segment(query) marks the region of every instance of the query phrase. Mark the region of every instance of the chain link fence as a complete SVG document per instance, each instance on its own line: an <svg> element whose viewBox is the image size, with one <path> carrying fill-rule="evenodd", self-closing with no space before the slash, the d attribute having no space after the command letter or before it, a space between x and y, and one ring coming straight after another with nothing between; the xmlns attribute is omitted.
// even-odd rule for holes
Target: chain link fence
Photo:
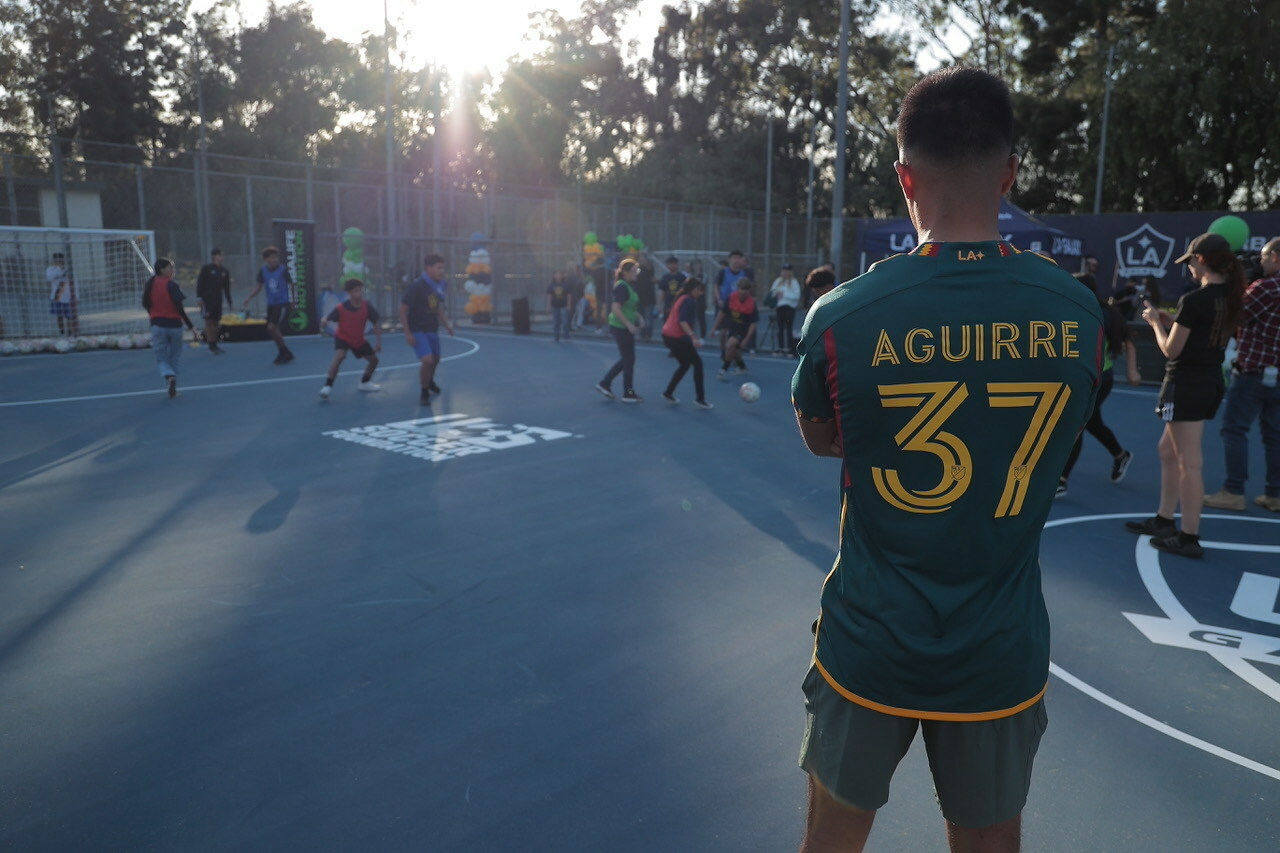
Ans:
<svg viewBox="0 0 1280 853"><path fill-rule="evenodd" d="M501 185L474 190L432 186L431 180L405 175L394 179L394 224L388 222L387 179L383 172L190 152L0 134L5 191L0 203L1 225L135 228L155 231L157 254L175 259L181 283L190 284L213 247L222 248L238 301L252 288L261 249L272 241L274 219L306 219L316 222L318 283L340 290L344 229L354 226L363 229L368 291L378 310L394 317L402 285L417 275L424 255L433 251L445 256L451 278L450 312L458 315L467 299L462 287L469 255L479 241L491 254L494 323L509 322L513 299L528 298L535 312L545 309L544 295L553 272L581 262L583 233L596 232L608 255L618 236L631 235L643 241L659 276L668 252L679 251L719 259L735 248L746 252L766 288L783 263L791 262L799 274L821 261L831 222L779 214L766 219L761 212L623 196L584 190ZM854 220L848 220L845 239L853 236Z"/></svg>

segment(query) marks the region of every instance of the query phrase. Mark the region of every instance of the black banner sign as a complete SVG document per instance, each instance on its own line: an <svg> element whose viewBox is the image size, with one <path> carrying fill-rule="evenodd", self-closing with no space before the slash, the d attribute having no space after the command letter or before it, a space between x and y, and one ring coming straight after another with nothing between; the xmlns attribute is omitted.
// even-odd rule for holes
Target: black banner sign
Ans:
<svg viewBox="0 0 1280 853"><path fill-rule="evenodd" d="M293 282L291 302L293 306L281 330L284 335L316 334L319 330L319 323L315 261L315 225L313 221L275 219L273 223L276 244L281 248L283 262Z"/></svg>

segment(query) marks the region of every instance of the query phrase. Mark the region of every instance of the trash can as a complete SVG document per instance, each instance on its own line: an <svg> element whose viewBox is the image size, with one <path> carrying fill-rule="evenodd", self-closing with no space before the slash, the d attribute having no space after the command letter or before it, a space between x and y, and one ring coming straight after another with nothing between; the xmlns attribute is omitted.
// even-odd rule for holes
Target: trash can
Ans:
<svg viewBox="0 0 1280 853"><path fill-rule="evenodd" d="M530 306L528 297L519 297L512 300L512 313L513 329L516 334L526 335L530 333L531 329Z"/></svg>

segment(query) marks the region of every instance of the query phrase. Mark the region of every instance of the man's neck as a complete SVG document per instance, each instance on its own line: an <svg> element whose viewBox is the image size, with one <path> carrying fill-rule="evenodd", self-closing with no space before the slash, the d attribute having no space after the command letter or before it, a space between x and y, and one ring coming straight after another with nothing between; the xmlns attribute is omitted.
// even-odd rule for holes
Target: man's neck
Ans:
<svg viewBox="0 0 1280 853"><path fill-rule="evenodd" d="M928 242L987 242L1002 240L998 227L998 203L990 208L973 204L957 205L942 202L927 206L917 203L911 203L911 218L917 230L918 242L922 244Z"/></svg>

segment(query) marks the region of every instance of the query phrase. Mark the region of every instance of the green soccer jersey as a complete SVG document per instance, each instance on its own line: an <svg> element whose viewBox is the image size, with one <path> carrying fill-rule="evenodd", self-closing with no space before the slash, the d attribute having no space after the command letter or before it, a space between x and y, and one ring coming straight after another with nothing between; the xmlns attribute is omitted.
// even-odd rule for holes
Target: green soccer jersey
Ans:
<svg viewBox="0 0 1280 853"><path fill-rule="evenodd" d="M839 556L823 588L814 659L828 683L850 700L893 715L942 720L990 719L1015 714L1040 698L1047 682L1049 631L1038 566L1039 538L1061 473L1076 437L1089 417L1099 376L1103 340L1098 302L1090 291L1046 258L999 243L924 243L912 253L887 259L818 300L806 320L792 395L798 414L812 421L836 420L844 452Z"/></svg>

